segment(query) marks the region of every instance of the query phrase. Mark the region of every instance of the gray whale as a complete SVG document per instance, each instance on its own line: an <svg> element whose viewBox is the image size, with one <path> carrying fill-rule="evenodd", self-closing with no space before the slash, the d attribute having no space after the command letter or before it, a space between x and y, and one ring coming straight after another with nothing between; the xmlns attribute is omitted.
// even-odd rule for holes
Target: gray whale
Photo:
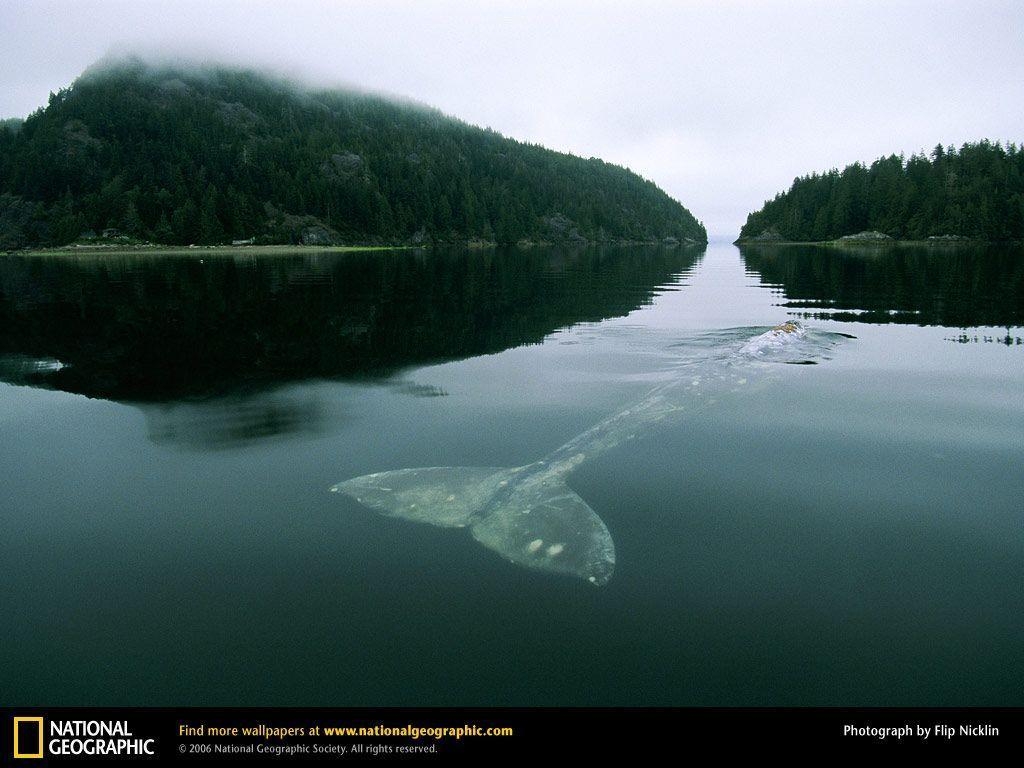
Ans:
<svg viewBox="0 0 1024 768"><path fill-rule="evenodd" d="M601 587L613 576L616 559L614 540L601 518L566 483L567 476L583 462L636 436L639 430L749 384L752 372L769 373L771 363L815 363L845 335L810 330L796 322L787 322L757 334L751 329L739 329L695 360L682 364L673 379L653 389L641 400L586 430L538 461L520 467L427 467L384 471L343 481L330 488L381 514L440 527L467 528L478 542L514 563L535 570L573 575Z"/></svg>

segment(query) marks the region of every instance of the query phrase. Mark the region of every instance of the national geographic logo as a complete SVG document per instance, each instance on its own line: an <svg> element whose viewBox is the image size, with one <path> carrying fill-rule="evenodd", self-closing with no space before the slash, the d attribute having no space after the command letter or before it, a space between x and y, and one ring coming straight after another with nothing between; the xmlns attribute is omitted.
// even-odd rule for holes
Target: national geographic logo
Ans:
<svg viewBox="0 0 1024 768"><path fill-rule="evenodd" d="M17 759L42 759L44 755L67 757L123 756L156 756L155 739L135 737L126 720L69 720L51 719L46 723L48 731L44 728L44 718L40 716L13 718L13 757Z"/></svg>
<svg viewBox="0 0 1024 768"><path fill-rule="evenodd" d="M44 738L43 731L43 717L13 717L13 757L17 759L41 759L43 755L43 742Z"/></svg>

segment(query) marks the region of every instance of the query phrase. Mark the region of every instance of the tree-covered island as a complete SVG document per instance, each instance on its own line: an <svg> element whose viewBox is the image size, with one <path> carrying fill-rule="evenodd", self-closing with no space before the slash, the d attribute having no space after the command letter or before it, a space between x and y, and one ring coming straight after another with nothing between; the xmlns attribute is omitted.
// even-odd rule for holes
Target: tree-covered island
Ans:
<svg viewBox="0 0 1024 768"><path fill-rule="evenodd" d="M0 120L0 250L57 246L77 242L148 242L171 245L248 243L357 244L569 242L707 242L705 228L678 202L638 174L595 158L586 159L507 138L415 103L358 91L317 89L264 73L234 68L153 64L129 57L93 67L28 118Z"/></svg>
<svg viewBox="0 0 1024 768"><path fill-rule="evenodd" d="M890 240L949 242L960 240L1003 242L1024 240L1024 148L983 141L965 144L959 149L936 146L930 155L890 156L876 160L868 166L856 162L846 168L797 178L789 189L764 204L760 210L749 214L737 243L804 242L884 242Z"/></svg>

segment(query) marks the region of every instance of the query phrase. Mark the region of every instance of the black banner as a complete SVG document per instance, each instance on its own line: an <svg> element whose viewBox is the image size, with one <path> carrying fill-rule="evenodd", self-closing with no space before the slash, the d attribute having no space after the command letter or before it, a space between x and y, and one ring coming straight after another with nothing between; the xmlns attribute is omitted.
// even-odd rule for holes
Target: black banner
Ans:
<svg viewBox="0 0 1024 768"><path fill-rule="evenodd" d="M405 761L448 762L497 758L593 758L614 755L686 754L694 747L734 748L758 745L793 752L837 753L862 748L872 751L916 749L978 752L1023 745L1024 709L728 709L706 708L652 709L548 709L486 708L482 709L124 708L34 708L5 709L1 743L3 764L31 765L140 762L273 762L290 764L329 761Z"/></svg>

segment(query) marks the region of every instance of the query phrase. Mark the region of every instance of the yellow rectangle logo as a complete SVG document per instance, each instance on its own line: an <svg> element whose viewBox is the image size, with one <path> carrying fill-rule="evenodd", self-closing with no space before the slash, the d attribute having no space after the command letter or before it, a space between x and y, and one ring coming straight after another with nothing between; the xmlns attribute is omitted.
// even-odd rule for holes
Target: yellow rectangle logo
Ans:
<svg viewBox="0 0 1024 768"><path fill-rule="evenodd" d="M13 729L14 727L13 744L14 758L43 758L44 741L43 726L43 717L14 717ZM37 740L27 740L28 744L23 744L20 738L20 731L22 723L35 723L38 736ZM35 751L22 751L33 748Z"/></svg>

